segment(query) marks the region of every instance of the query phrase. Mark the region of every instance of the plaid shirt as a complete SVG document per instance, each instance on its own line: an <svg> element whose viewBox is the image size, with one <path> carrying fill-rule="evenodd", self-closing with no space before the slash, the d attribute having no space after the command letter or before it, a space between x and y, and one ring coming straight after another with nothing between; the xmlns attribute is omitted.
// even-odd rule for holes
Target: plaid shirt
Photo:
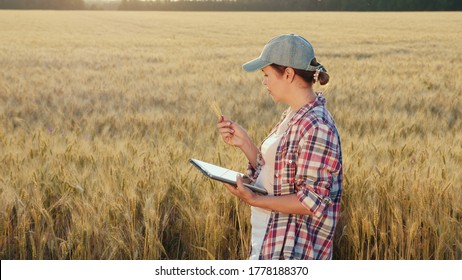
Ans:
<svg viewBox="0 0 462 280"><path fill-rule="evenodd" d="M291 194L295 194L302 205L311 211L314 215L287 214L272 211L268 224L259 259L332 259L333 236L338 219L342 189L342 159L340 139L333 118L324 106L326 101L323 95L319 93L314 103L307 104L296 112L289 122L286 130L277 149L275 161L274 195L279 196ZM260 150L257 159L257 166L254 170L249 163L248 176L256 180L264 163ZM274 133L286 115L286 111L279 122L273 129L270 134Z"/></svg>

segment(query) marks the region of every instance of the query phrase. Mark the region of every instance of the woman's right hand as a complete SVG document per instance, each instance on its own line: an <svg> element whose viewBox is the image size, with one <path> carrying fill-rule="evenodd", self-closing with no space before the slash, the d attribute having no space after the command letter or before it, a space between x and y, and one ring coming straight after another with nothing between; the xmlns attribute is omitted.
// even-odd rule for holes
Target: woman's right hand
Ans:
<svg viewBox="0 0 462 280"><path fill-rule="evenodd" d="M218 130L221 135L224 142L230 145L241 148L249 139L247 132L242 127L225 116L222 116L217 122L217 126Z"/></svg>

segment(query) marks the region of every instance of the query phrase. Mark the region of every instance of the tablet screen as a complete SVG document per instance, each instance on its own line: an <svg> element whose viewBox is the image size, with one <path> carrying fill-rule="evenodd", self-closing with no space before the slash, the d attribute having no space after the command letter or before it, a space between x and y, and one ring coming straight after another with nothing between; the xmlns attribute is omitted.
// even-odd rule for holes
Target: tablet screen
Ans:
<svg viewBox="0 0 462 280"><path fill-rule="evenodd" d="M236 186L236 179L237 175L245 176L241 173L212 164L195 159L191 159L190 162L197 167L207 176L213 179L230 184ZM244 183L244 186L254 191L262 194L267 195L268 193L265 188L250 184Z"/></svg>
<svg viewBox="0 0 462 280"><path fill-rule="evenodd" d="M243 176L243 174L235 171L218 166L205 162L199 160L193 159L194 163L200 167L203 171L207 172L209 176L214 177L222 178L228 180L232 182L236 182L236 176L239 175Z"/></svg>

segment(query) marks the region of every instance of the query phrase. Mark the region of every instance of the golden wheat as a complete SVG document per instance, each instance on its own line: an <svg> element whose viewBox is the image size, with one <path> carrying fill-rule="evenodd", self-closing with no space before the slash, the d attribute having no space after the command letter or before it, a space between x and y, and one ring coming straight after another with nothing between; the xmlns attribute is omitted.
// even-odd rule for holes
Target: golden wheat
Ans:
<svg viewBox="0 0 462 280"><path fill-rule="evenodd" d="M211 101L209 105L211 109L215 114L218 120L219 119L223 116L223 115L219 105L218 105L216 101L213 101L212 103Z"/></svg>
<svg viewBox="0 0 462 280"><path fill-rule="evenodd" d="M462 96L460 54L461 13L203 13L0 11L0 111L0 259L245 259L248 253L250 231L249 208L228 194L221 185L207 180L188 165L188 158L195 157L243 171L247 162L239 150L226 148L215 129L216 117L207 107L209 99L221 105L218 109L247 129L252 138L259 144L278 119L285 106L273 104L261 85L261 75L242 72L240 64L259 55L262 46L272 37L284 33L298 33L308 38L316 48L318 60L328 68L331 78L327 95L328 107L335 117L342 139L344 158L344 193L334 252L336 259L462 259L462 199L460 167L462 163Z"/></svg>

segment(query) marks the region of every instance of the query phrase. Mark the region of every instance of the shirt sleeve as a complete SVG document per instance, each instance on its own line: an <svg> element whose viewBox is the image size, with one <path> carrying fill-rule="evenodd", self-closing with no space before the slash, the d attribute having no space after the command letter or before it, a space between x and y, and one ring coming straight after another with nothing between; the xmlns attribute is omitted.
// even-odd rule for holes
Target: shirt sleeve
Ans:
<svg viewBox="0 0 462 280"><path fill-rule="evenodd" d="M256 180L255 176L256 172L256 169L252 166L250 162L248 162L246 173L247 176L253 180Z"/></svg>
<svg viewBox="0 0 462 280"><path fill-rule="evenodd" d="M299 153L297 161L297 166L296 183L297 197L303 206L312 212L314 216L319 218L325 214L325 210L327 206L332 204L331 200L329 196L333 180L333 175L339 173L341 169L339 146L338 138L335 132L329 129L326 125L318 123L309 130L302 139L299 148Z"/></svg>
<svg viewBox="0 0 462 280"><path fill-rule="evenodd" d="M262 165L264 165L264 162L260 149L259 149L256 160L257 166L256 168L253 167L249 161L248 163L246 173L247 176L253 181L254 181L258 178L261 168Z"/></svg>

